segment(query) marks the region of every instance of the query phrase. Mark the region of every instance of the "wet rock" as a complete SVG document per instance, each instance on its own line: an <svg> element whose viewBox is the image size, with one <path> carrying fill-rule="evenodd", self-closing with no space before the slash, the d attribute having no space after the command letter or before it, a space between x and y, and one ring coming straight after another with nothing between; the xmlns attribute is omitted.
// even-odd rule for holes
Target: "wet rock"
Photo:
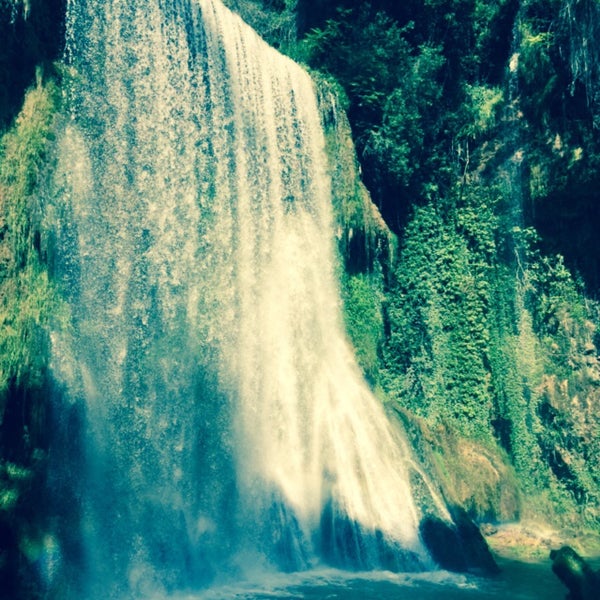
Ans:
<svg viewBox="0 0 600 600"><path fill-rule="evenodd" d="M394 572L418 572L424 570L424 566L417 555L413 552L405 549L396 541L387 537L379 530L374 531L365 529L357 522L349 518L345 512L335 503L330 501L326 505L322 511L319 536L320 553L325 562L332 566L343 569L362 570L384 569Z"/></svg>
<svg viewBox="0 0 600 600"><path fill-rule="evenodd" d="M498 528L494 525L490 523L485 523L480 526L480 530L481 532L484 536L489 537L497 534L498 532Z"/></svg>
<svg viewBox="0 0 600 600"><path fill-rule="evenodd" d="M557 550L550 551L550 559L553 561L552 570L569 590L566 600L597 600L600 596L600 572L595 572L582 557L577 554L570 546L564 546Z"/></svg>
<svg viewBox="0 0 600 600"><path fill-rule="evenodd" d="M499 569L484 538L476 524L471 520L463 509L455 507L451 510L454 522L449 523L435 516L428 516L423 519L420 525L420 534L433 559L444 569L457 572L471 572L486 575L498 574Z"/></svg>

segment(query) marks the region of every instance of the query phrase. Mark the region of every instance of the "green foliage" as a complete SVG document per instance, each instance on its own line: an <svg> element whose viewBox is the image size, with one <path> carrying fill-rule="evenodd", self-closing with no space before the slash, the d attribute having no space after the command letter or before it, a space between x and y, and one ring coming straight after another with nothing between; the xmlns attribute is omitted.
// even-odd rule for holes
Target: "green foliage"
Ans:
<svg viewBox="0 0 600 600"><path fill-rule="evenodd" d="M360 177L356 151L352 141L350 126L344 112L340 109L346 99L342 89L328 77L318 75L315 77L319 93L319 101L326 137L326 149L332 183L332 200L337 223L337 235L339 248L347 271L351 273L363 272L370 273L386 264L393 255L396 241L374 204Z"/></svg>
<svg viewBox="0 0 600 600"><path fill-rule="evenodd" d="M532 121L543 125L547 124L548 119L556 101L555 95L558 91L557 86L559 82L558 75L554 66L550 52L553 46L552 35L548 32L533 33L526 22L522 27L522 41L520 46L519 65L520 84L528 93L523 98L523 106Z"/></svg>
<svg viewBox="0 0 600 600"><path fill-rule="evenodd" d="M364 154L376 161L392 180L396 186L407 188L423 163L427 160L427 144L434 133L435 125L432 113L441 96L441 87L434 84L444 61L439 48L423 45L416 57L411 57L405 66L407 74L389 96L383 106L381 125L375 126L365 134Z"/></svg>
<svg viewBox="0 0 600 600"><path fill-rule="evenodd" d="M543 510L559 519L570 518L584 497L587 511L597 499L592 490L597 483L592 466L600 462L585 408L574 422L567 409L570 400L565 400L559 409L548 410L548 382L565 379L571 393L590 394L590 377L600 379L600 368L591 369L583 354L590 345L590 311L582 293L560 257L542 254L535 231L511 227L511 212L505 209L510 188L479 185L476 178L464 181L457 189L460 198L442 205L430 203L415 209L405 232L395 272L395 283L387 300L387 316L390 333L384 346L383 387L395 402L424 420L426 426L434 429L442 426L476 442L493 446L492 437L507 451L528 499L523 508L527 514ZM555 438L570 423L585 432L584 441L559 445ZM452 487L457 470L443 457L439 458L452 472L446 476ZM476 512L486 504L480 498L471 509ZM551 458L560 446L564 459ZM590 451L589 464L580 458ZM499 249L512 247L512 254ZM597 514L597 503L591 513Z"/></svg>
<svg viewBox="0 0 600 600"><path fill-rule="evenodd" d="M374 386L378 385L380 362L380 352L383 341L382 287L381 274L373 273L361 273L352 275L346 275L342 280L342 290L344 306L344 314L346 329L355 349L357 360L370 384Z"/></svg>
<svg viewBox="0 0 600 600"><path fill-rule="evenodd" d="M439 421L452 422L464 432L485 437L490 428L491 408L490 375L486 367L488 359L489 331L486 321L489 303L488 260L486 256L491 240L486 238L485 227L481 227L482 235L472 228L468 215L473 206L467 206L463 217L459 211L449 214L429 205L416 210L407 228L396 271L396 286L389 301L390 338L386 347L387 387L394 398L432 424Z"/></svg>
<svg viewBox="0 0 600 600"><path fill-rule="evenodd" d="M536 317L535 326L536 330L541 337L556 336L560 330L567 313L571 319L581 320L585 318L586 309L581 287L576 284L571 273L565 266L563 257L559 255L553 256L540 255L536 252L531 260L527 273L530 286L528 300Z"/></svg>
<svg viewBox="0 0 600 600"><path fill-rule="evenodd" d="M60 98L58 87L52 82L44 82L38 70L37 85L27 92L22 108L13 127L0 138L0 521L4 532L11 532L2 553L5 564L0 563L0 576L3 581L15 581L26 572L29 562L38 558L27 550L41 534L39 517L35 512L44 475L44 459L48 433L46 413L46 395L48 348L48 323L51 317L59 314L59 302L48 272L43 221L44 199L42 189L49 163L54 121ZM11 572L9 567L19 564L19 572ZM33 590L36 584L33 580L28 583Z"/></svg>
<svg viewBox="0 0 600 600"><path fill-rule="evenodd" d="M380 116L388 95L392 92L404 73L409 57L410 47L404 37L405 29L400 28L397 24L383 13L376 13L372 18L367 8L356 13L351 10L338 9L337 18L328 20L323 28L311 31L304 39L301 46L308 63L335 76L342 84L351 100L350 110L355 112L365 127Z"/></svg>
<svg viewBox="0 0 600 600"><path fill-rule="evenodd" d="M548 256L539 251L539 238L534 231L516 229L514 238L518 255L524 258L513 266L500 264L495 277L490 352L490 362L495 397L496 413L493 423L498 440L508 451L529 499L527 506L529 512L536 513L542 512L563 521L571 519L579 511L593 522L598 516L597 480L594 475L600 463L600 449L593 443L599 423L589 410L600 374L596 359L587 357L592 346L591 337L595 328L589 319L593 317L589 305L560 256ZM569 431L578 431L577 435L570 435Z"/></svg>
<svg viewBox="0 0 600 600"><path fill-rule="evenodd" d="M470 138L476 138L488 132L493 131L498 121L498 112L503 107L504 97L503 91L497 87L491 87L483 85L474 85L466 84L465 89L465 94L466 98L465 109L470 113L465 115L465 127L461 133Z"/></svg>
<svg viewBox="0 0 600 600"><path fill-rule="evenodd" d="M414 48L410 41L414 27L410 22L402 26L383 12L376 12L367 4L359 10L340 9L336 17L328 20L321 29L316 29L307 34L301 45L303 58L312 66L335 76L342 86L349 100L348 112L352 125L355 141L370 189L378 203L383 200L381 196L388 187L401 192L396 196L391 210L401 212L400 202L409 189L418 189L427 178L424 171L431 171L431 159L439 160L440 155L429 151L441 128L437 103L441 99L442 87L438 80L444 60L440 47L426 42Z"/></svg>
<svg viewBox="0 0 600 600"><path fill-rule="evenodd" d="M263 38L272 46L290 54L294 54L294 43L296 39L296 11L297 0L225 0L224 4L241 16L244 21L260 32Z"/></svg>
<svg viewBox="0 0 600 600"><path fill-rule="evenodd" d="M28 92L23 108L13 128L2 138L0 148L0 321L2 334L0 340L0 416L3 411L5 396L10 385L18 387L40 386L45 363L45 338L44 327L54 306L54 294L44 262L42 243L40 204L41 199L36 192L47 157L48 145L52 137L52 125L58 102L58 90L52 82L44 85L39 81L37 87Z"/></svg>

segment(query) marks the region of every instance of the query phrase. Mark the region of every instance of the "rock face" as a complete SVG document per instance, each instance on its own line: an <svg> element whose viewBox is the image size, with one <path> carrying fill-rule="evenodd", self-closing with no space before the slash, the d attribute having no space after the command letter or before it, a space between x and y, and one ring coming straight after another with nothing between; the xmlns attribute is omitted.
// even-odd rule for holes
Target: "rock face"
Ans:
<svg viewBox="0 0 600 600"><path fill-rule="evenodd" d="M549 558L553 561L552 570L569 590L566 600L598 600L600 593L600 572L594 571L584 559L580 556L569 546L564 546L558 550L552 550Z"/></svg>
<svg viewBox="0 0 600 600"><path fill-rule="evenodd" d="M477 525L471 520L463 509L456 507L451 510L454 523L454 527L436 517L430 516L424 518L420 525L420 534L432 557L442 568L457 572L470 572L485 575L493 575L498 573L499 569Z"/></svg>

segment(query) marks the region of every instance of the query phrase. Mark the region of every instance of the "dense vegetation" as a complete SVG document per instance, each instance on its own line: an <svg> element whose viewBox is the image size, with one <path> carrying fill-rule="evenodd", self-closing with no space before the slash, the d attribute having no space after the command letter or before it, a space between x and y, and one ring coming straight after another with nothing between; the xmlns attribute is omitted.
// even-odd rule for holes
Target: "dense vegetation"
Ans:
<svg viewBox="0 0 600 600"><path fill-rule="evenodd" d="M44 467L49 436L48 421L49 417L47 364L48 356L47 325L51 315L59 315L59 304L48 273L40 190L42 175L48 159L48 147L58 100L58 89L52 82L43 84L40 76L37 85L27 93L23 106L13 128L0 139L0 320L2 334L0 338L0 535L3 545L0 554L0 581L4 589L10 592L17 583L14 578L32 565L39 553L43 537L41 528L38 501L44 475Z"/></svg>
<svg viewBox="0 0 600 600"><path fill-rule="evenodd" d="M59 315L59 303L49 274L47 244L43 219L43 180L49 161L54 119L60 99L60 90L52 78L43 74L51 72L50 60L59 51L62 22L60 2L24 1L0 1L0 160L0 506L0 588L7 597L19 597L35 593L40 554L48 539L45 535L39 501L42 494L49 437L48 337L47 326L51 314Z"/></svg>
<svg viewBox="0 0 600 600"><path fill-rule="evenodd" d="M378 395L405 421L421 457L437 475L449 500L461 504L477 519L540 518L600 529L600 369L598 358L600 315L600 252L595 239L600 228L600 46L600 4L595 0L371 0L228 0L271 43L311 68L320 84L345 269L341 276L348 329L366 376ZM43 177L59 97L57 84L42 77L61 50L64 11L62 0L0 0L0 209L0 539L11 541L0 548L0 586L10 590L16 563L27 569L45 542L32 508L41 481L47 440L46 321L57 310L42 223ZM349 123L331 103L332 93L347 112ZM345 141L350 127L357 152Z"/></svg>

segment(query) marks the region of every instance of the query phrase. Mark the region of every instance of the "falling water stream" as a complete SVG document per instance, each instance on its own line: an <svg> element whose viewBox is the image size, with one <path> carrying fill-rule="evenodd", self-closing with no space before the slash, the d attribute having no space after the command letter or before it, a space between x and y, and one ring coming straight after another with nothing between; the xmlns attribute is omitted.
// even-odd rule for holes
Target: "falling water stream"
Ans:
<svg viewBox="0 0 600 600"><path fill-rule="evenodd" d="M57 236L57 273L69 305L69 325L57 323L52 338L52 364L63 413L77 414L78 427L63 424L63 451L55 450L50 484L63 506L62 555L78 584L63 585L62 597L91 599L170 596L244 578L255 572L299 572L324 566L418 572L434 567L417 533L422 514L409 481L418 470L397 427L392 427L362 378L342 328L327 158L313 81L300 67L274 50L217 0L68 0L66 59L70 67L65 113L58 137L51 216ZM73 430L81 440L73 451ZM448 518L440 502L437 514Z"/></svg>
<svg viewBox="0 0 600 600"><path fill-rule="evenodd" d="M220 574L259 564L289 571L327 563L342 567L421 570L432 565L417 535L421 515L409 485L409 450L364 382L343 331L338 293L329 177L320 117L313 82L299 66L276 52L217 0L70 0L67 14L68 108L60 134L54 188L63 205L57 220L61 247L58 268L70 306L72 327L57 327L53 337L53 369L69 402L83 406L85 433L76 493L82 535L80 565L85 590L169 591L202 585Z"/></svg>

